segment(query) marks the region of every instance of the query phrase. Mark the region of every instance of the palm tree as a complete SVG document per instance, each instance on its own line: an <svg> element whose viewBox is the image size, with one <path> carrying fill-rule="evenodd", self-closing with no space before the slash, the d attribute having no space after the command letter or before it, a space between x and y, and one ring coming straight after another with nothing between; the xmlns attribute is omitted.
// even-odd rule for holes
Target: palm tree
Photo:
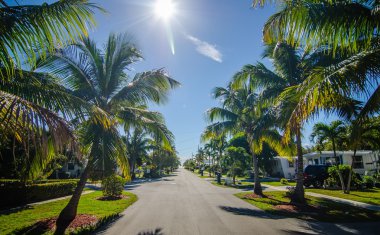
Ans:
<svg viewBox="0 0 380 235"><path fill-rule="evenodd" d="M337 165L341 164L340 163L337 156L336 151L336 144L343 141L339 140L345 137L343 136L346 132L346 128L343 122L338 120L339 121L334 121L328 125L324 123L316 123L313 128L313 130L310 136L310 138L313 142L317 137L317 142L321 144L325 141L330 141L332 144L333 151L335 160ZM342 191L345 192L346 190L344 181L343 176L338 167L338 173L342 188Z"/></svg>
<svg viewBox="0 0 380 235"><path fill-rule="evenodd" d="M380 73L380 46L380 38L378 33L380 24L380 8L379 1L347 1L343 0L333 1L316 1L305 0L293 2L279 1L283 3L282 9L268 20L264 27L264 40L267 44L285 40L292 45L302 45L311 50L322 50L326 55L331 52L335 60L328 60L324 66L317 66L309 73L303 83L293 89L289 90L290 93L298 93L298 101L297 107L292 116L293 120L298 119L305 120L310 116L322 109L339 109L340 103L339 98L331 98L332 96L351 97L353 93L366 98L365 102L358 117L365 118L374 114L380 110L380 87L378 80ZM255 6L266 4L266 0L255 0L253 4ZM358 105L351 101L352 106Z"/></svg>
<svg viewBox="0 0 380 235"><path fill-rule="evenodd" d="M206 134L201 136L201 140L202 142L206 141L210 141L208 147L212 150L213 164L216 169L214 170L221 171L221 160L223 156L224 151L227 146L226 135L223 133L208 133ZM217 165L214 165L215 161Z"/></svg>
<svg viewBox="0 0 380 235"><path fill-rule="evenodd" d="M0 100L2 112L0 112L1 122L0 127L2 138L8 139L9 138L13 139L13 145L20 143L24 148L25 156L30 164L27 174L23 176L22 180L33 179L37 177L45 165L57 154L69 148L72 150L77 150L77 143L76 138L73 132L73 127L67 120L75 117L79 120L83 120L92 113L98 113L101 119L102 113L84 100L76 96L66 88L57 82L55 78L45 73L22 71L23 77L16 72L11 80L0 80Z"/></svg>
<svg viewBox="0 0 380 235"><path fill-rule="evenodd" d="M85 38L72 45L61 49L57 49L55 53L50 55L46 61L41 64L42 69L46 70L65 81L75 95L100 108L107 114L109 122L107 126L99 124L94 117L90 117L87 121L82 124L80 129L81 143L87 151L88 163L73 195L66 207L62 210L57 220L56 234L63 234L66 228L75 217L79 200L89 173L95 170L100 170L104 175L109 172L109 168L119 164L125 175L129 176L129 167L125 147L117 128L121 123L128 127L133 126L139 126L149 132L153 132L164 142L170 142L174 136L167 130L162 117L159 113L146 110L147 102L163 103L167 98L167 92L180 84L172 79L162 70L150 71L136 74L132 79L124 72L130 65L141 58L140 53L125 34L116 35L111 33L103 51L99 50L91 39Z"/></svg>
<svg viewBox="0 0 380 235"><path fill-rule="evenodd" d="M353 170L356 156L356 151L361 148L370 147L371 149L378 150L380 149L380 120L379 116L371 118L368 118L364 120L362 118L355 120L351 122L351 126L347 130L347 144L352 150L353 148L354 153L351 160L351 169L348 177L348 181L345 189L346 189L344 193L349 194L351 185L352 175Z"/></svg>
<svg viewBox="0 0 380 235"><path fill-rule="evenodd" d="M148 152L152 147L150 144L151 139L148 136L141 128L137 128L136 127L131 136L129 131L127 132L127 136L123 138L126 145L127 154L129 162L132 181L135 177L135 170L136 164L140 166L143 160L144 159L148 158Z"/></svg>
<svg viewBox="0 0 380 235"><path fill-rule="evenodd" d="M42 170L42 166L46 165L56 154L68 148L76 148L76 142L71 125L67 122L66 118L76 117L81 119L93 111L92 105L74 95L54 78L48 74L20 69L23 62L29 62L29 67L33 69L38 57L43 57L47 49L52 49L54 45L63 44L68 40L80 37L94 24L93 17L93 9L101 9L96 5L84 0L64 0L52 4L34 5L9 5L4 1L0 1L0 107L0 128L3 138L13 138L13 144L20 143L24 146L27 158L30 163L28 174L24 176L23 180L36 178ZM33 149L29 146L33 141Z"/></svg>
<svg viewBox="0 0 380 235"><path fill-rule="evenodd" d="M301 83L304 79L304 75L309 69L310 63L306 60L309 58L314 62L315 58L306 54L302 55L294 48L285 43L279 43L266 46L263 56L272 59L275 70L271 71L261 63L254 65L247 65L235 75L232 83L234 87L239 87L248 85L254 89L260 89L262 102L270 105L277 118L276 122L280 128L287 130L285 138L288 142L291 136L295 136L297 156L297 181L295 193L292 198L292 202L305 203L303 183L303 163L301 123L296 121L290 128L288 121L296 106L296 102L292 99L288 97L282 97L282 94L288 89Z"/></svg>
<svg viewBox="0 0 380 235"><path fill-rule="evenodd" d="M208 156L209 170L209 177L213 176L212 175L213 164L212 162L214 157L213 154L213 150L214 152L213 146L210 140L209 142L207 142L204 146L205 155Z"/></svg>
<svg viewBox="0 0 380 235"><path fill-rule="evenodd" d="M49 4L45 3L41 5L25 5L13 4L7 4L5 0L0 0L0 79L5 80L10 79L13 75L15 71L15 66L20 67L24 59L33 67L37 57L42 55L46 55L46 50L52 51L56 45L64 45L68 42L73 41L78 37L88 34L88 29L95 25L93 14L95 9L104 11L95 4L91 3L87 0L62 0Z"/></svg>
<svg viewBox="0 0 380 235"><path fill-rule="evenodd" d="M232 90L230 85L227 89L218 87L214 89L215 98L222 98L223 102L223 107L215 107L208 110L207 113L209 120L214 123L206 127L206 129L203 134L203 138L206 139L221 133L229 133L233 134L237 132L244 132L247 137L252 157L254 173L254 180L255 182L254 193L258 195L263 195L259 177L258 159L256 154L260 151L260 147L263 141L274 142L272 130L268 129L269 116L265 109L261 107L258 101L258 96L254 93L246 86L236 90Z"/></svg>

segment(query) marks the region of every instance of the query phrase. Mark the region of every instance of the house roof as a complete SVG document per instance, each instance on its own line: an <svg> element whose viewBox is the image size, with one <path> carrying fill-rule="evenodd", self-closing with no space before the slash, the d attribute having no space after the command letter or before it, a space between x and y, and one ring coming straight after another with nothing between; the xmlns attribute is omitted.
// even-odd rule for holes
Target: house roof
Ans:
<svg viewBox="0 0 380 235"><path fill-rule="evenodd" d="M334 154L334 152L332 151L323 151L319 152L314 152L302 155L304 156L302 157L310 158L314 157L318 157L322 155L329 155L333 156ZM353 155L354 153L355 152L350 150L348 151L336 151L336 154L339 155ZM356 155L363 155L373 153L373 151L369 150L357 150L356 153Z"/></svg>

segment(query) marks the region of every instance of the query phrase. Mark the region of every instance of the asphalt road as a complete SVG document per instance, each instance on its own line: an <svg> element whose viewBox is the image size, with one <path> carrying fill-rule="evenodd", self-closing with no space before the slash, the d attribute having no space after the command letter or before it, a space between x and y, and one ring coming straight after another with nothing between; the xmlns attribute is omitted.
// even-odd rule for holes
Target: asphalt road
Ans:
<svg viewBox="0 0 380 235"><path fill-rule="evenodd" d="M136 183L128 186L128 190L138 195L139 200L125 211L120 217L97 234L118 235L122 234L135 235L159 235L188 235L203 234L207 235L240 234L356 234L380 234L380 223L350 224L313 223L299 220L270 215L234 196L239 190L217 187L187 171L180 168L173 176L164 178L156 181Z"/></svg>

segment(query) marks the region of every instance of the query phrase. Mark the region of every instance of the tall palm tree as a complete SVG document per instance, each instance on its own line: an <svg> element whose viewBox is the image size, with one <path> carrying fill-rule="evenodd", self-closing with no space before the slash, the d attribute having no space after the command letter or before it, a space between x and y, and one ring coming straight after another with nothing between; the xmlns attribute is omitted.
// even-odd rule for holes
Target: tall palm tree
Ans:
<svg viewBox="0 0 380 235"><path fill-rule="evenodd" d="M348 181L344 193L348 194L350 193L352 176L356 155L356 151L361 148L365 147L369 147L374 150L380 150L380 120L379 116L371 118L368 118L364 120L361 118L355 120L351 122L351 124L347 130L347 144L354 152L351 161L351 170L349 174Z"/></svg>
<svg viewBox="0 0 380 235"><path fill-rule="evenodd" d="M216 170L220 171L221 167L220 163L223 156L223 153L227 146L226 135L223 133L211 133L211 132L201 136L201 140L202 142L206 141L210 141L208 146L212 151L213 163L214 167L218 168ZM214 165L215 161L217 165Z"/></svg>
<svg viewBox="0 0 380 235"><path fill-rule="evenodd" d="M209 174L210 178L212 176L213 162L213 157L214 159L213 153L214 149L213 151L213 146L210 140L209 142L205 143L204 148L205 154L208 158L209 168Z"/></svg>
<svg viewBox="0 0 380 235"><path fill-rule="evenodd" d="M129 162L132 181L135 177L135 170L136 164L138 165L142 163L143 159L149 158L148 157L148 151L152 148L150 144L151 139L148 136L146 132L145 132L140 128L135 128L131 136L129 131L124 139L124 141L126 145L127 154Z"/></svg>
<svg viewBox="0 0 380 235"><path fill-rule="evenodd" d="M213 123L207 127L203 134L203 138L206 139L216 134L225 133L229 133L233 134L237 132L244 132L247 138L251 152L253 164L255 185L254 189L254 193L258 195L263 195L259 177L258 159L256 154L260 151L260 146L264 140L270 142L274 143L273 132L269 129L267 125L270 121L266 112L259 104L257 94L254 93L246 86L236 90L232 90L230 85L227 89L223 88L215 88L214 93L216 98L222 98L223 102L223 107L215 107L208 110L207 113L209 120ZM278 147L281 145L273 145Z"/></svg>
<svg viewBox="0 0 380 235"><path fill-rule="evenodd" d="M280 128L286 129L289 118L295 108L295 104L294 100L286 98L281 98L281 94L289 88L301 83L304 79L304 75L307 71L309 65L306 61L308 57L299 53L296 49L285 43L268 45L265 49L263 56L273 59L274 71L272 71L260 63L253 65L247 65L233 77L233 87L239 87L248 85L253 88L261 90L261 98L263 103L270 104L272 110L276 113L277 117L276 123L278 123ZM297 181L295 193L292 198L292 202L305 203L303 183L303 162L301 124L299 121L289 129L287 138L288 142L291 136L295 136L297 156Z"/></svg>
<svg viewBox="0 0 380 235"><path fill-rule="evenodd" d="M284 42L280 42L275 44L267 45L264 51L263 56L273 60L274 71L267 68L261 63L254 65L247 65L239 72L234 76L232 86L237 88L248 85L254 89L258 89L263 103L270 107L278 118L275 122L284 132L284 138L285 142L290 142L293 136L295 138L297 157L297 181L295 193L292 198L292 202L301 203L305 203L303 184L303 164L302 141L302 127L304 122L307 118L298 115L299 103L311 101L303 99L298 88L305 84L308 77L315 69L327 67L333 62L339 61L339 59L333 57L324 50L306 51L296 48ZM333 107L340 112L341 116L348 116L354 113L357 102L341 94L332 92L324 96L322 101L318 104L314 104L314 109L311 113L317 114L320 109L328 107Z"/></svg>
<svg viewBox="0 0 380 235"><path fill-rule="evenodd" d="M341 164L339 160L338 159L336 152L336 147L337 143L342 142L340 139L344 138L344 134L346 133L346 128L343 122L338 120L332 122L328 125L324 123L316 123L313 128L313 130L310 136L310 138L313 142L316 138L318 143L323 144L324 141L330 141L332 145L335 160L337 165ZM343 176L338 167L338 173L342 188L342 191L345 192L346 190L344 181Z"/></svg>
<svg viewBox="0 0 380 235"><path fill-rule="evenodd" d="M75 118L79 120L83 120L90 115L97 113L99 122L102 122L103 112L84 100L76 96L49 74L38 72L30 72L22 71L23 77L16 72L12 79L0 81L0 96L1 109L0 116L1 120L0 127L2 138L12 138L14 143L21 143L24 147L25 155L30 163L29 170L22 180L33 179L38 176L42 169L52 158L56 154L68 148L73 150L77 149L77 141L73 131L73 126L66 120Z"/></svg>
<svg viewBox="0 0 380 235"><path fill-rule="evenodd" d="M168 91L180 84L173 80L162 70L156 70L136 74L132 80L125 72L133 62L141 59L140 53L131 42L127 34L111 34L108 39L103 51L97 48L95 43L88 38L84 38L76 43L62 49L58 49L40 64L42 70L46 70L65 81L75 95L100 108L108 115L109 126L101 125L92 116L81 125L80 132L83 147L87 150L88 163L73 195L66 207L61 212L57 220L56 234L63 234L66 228L75 217L79 200L89 173L94 170L98 170L106 174L111 166L119 165L125 175L129 175L128 160L125 153L125 146L117 129L120 124L127 126L141 126L144 130L153 132L164 142L170 142L174 136L166 129L161 114L147 110L147 102L154 102L160 104L166 100Z"/></svg>
<svg viewBox="0 0 380 235"><path fill-rule="evenodd" d="M24 146L27 158L30 163L29 169L23 180L32 179L38 176L44 166L59 152L69 147L75 147L76 143L75 137L72 131L72 126L68 123L66 118L76 117L82 118L92 111L93 107L85 101L75 96L54 78L48 74L32 71L28 71L24 69L34 69L37 58L44 56L46 51L50 50L56 45L61 44L86 34L94 24L93 15L93 10L100 9L97 5L84 0L63 0L51 4L35 5L29 5L9 4L4 1L0 1L0 113L0 128L3 138L12 138L14 143L19 142ZM20 67L27 62L29 66ZM29 146L33 141L33 149Z"/></svg>
<svg viewBox="0 0 380 235"><path fill-rule="evenodd" d="M367 0L363 1L340 0L332 1L321 1L303 0L294 2L278 1L284 4L281 10L269 18L264 27L264 40L267 44L284 40L293 45L300 45L313 50L323 50L325 54L332 54L336 60L330 60L323 67L316 67L308 75L302 84L289 91L291 93L297 93L299 102L292 118L304 120L321 109L335 109L340 106L338 98L329 98L336 95L352 98L352 93L366 98L358 118L365 118L374 114L380 110L380 87L379 83L380 67L380 38L378 33L380 24L380 1ZM267 0L256 0L252 3L256 6L265 4ZM327 103L326 98L330 99Z"/></svg>

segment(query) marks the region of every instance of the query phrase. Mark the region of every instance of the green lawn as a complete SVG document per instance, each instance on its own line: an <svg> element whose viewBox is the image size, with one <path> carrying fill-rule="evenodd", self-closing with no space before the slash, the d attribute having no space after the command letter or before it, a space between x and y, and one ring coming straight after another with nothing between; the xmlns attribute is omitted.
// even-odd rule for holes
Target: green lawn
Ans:
<svg viewBox="0 0 380 235"><path fill-rule="evenodd" d="M58 216L59 213L68 202L69 198L64 200L61 200L44 204L38 205L12 212L2 213L0 215L0 234L14 234L17 230L21 230L31 226L40 220ZM82 196L78 208L78 214L88 214L95 215L99 220L103 222L108 218L115 216L123 211L137 200L137 196L131 193L125 192L123 194L128 196L128 198L114 201L104 201L96 200L96 198L101 197L103 192L99 191L91 193Z"/></svg>
<svg viewBox="0 0 380 235"><path fill-rule="evenodd" d="M338 203L325 199L307 196L307 202L309 206L302 206L296 207L289 205L290 199L285 196L285 192L279 191L275 191L271 192L265 192L266 198L257 198L247 196L253 194L249 193L239 193L234 195L261 209L272 214L298 218L300 219L321 221L334 223L335 222L350 222L373 221L380 221L380 212L377 212Z"/></svg>
<svg viewBox="0 0 380 235"><path fill-rule="evenodd" d="M235 185L225 185L225 182L222 178L221 183L222 184L219 184L215 181L211 182L213 185L226 188L237 188L242 189L249 188L253 188L253 183L251 182L244 182L244 181L239 184L238 183Z"/></svg>
<svg viewBox="0 0 380 235"><path fill-rule="evenodd" d="M351 191L350 194L344 194L342 191L338 190L317 189L313 189L309 188L311 189L306 189L307 192L312 192L326 195L331 196L347 199L356 201L370 204L375 205L380 205L380 189L369 189L361 191Z"/></svg>
<svg viewBox="0 0 380 235"><path fill-rule="evenodd" d="M294 182L288 182L288 184L282 184L278 181L274 181L270 182L261 182L261 184L265 184L273 186L296 186L296 183Z"/></svg>

